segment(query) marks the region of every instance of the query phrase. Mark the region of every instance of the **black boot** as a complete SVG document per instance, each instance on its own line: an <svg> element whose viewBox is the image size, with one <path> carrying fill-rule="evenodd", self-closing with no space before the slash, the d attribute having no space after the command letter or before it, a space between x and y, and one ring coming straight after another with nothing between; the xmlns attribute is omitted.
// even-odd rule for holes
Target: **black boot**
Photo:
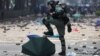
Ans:
<svg viewBox="0 0 100 56"><path fill-rule="evenodd" d="M65 56L67 54L65 53L67 52L63 51L57 54Z"/></svg>
<svg viewBox="0 0 100 56"><path fill-rule="evenodd" d="M53 36L53 29L51 27L49 22L47 21L45 20L47 19L43 19L43 22L46 27L48 30L48 32L44 32L45 35L49 36Z"/></svg>
<svg viewBox="0 0 100 56"><path fill-rule="evenodd" d="M67 30L69 33L72 31L71 24L68 24L67 27L68 27Z"/></svg>
<svg viewBox="0 0 100 56"><path fill-rule="evenodd" d="M59 53L57 54L64 56L66 55L66 48L64 36L60 36L59 39L60 37L61 45L61 50L63 50Z"/></svg>
<svg viewBox="0 0 100 56"><path fill-rule="evenodd" d="M44 32L45 35L49 36L53 36L53 32L51 31L47 31L49 32Z"/></svg>

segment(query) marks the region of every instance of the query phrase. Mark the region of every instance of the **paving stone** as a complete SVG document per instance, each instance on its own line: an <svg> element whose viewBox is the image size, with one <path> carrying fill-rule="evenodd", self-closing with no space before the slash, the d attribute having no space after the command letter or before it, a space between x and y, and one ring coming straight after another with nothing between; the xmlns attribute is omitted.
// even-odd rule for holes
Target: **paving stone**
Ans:
<svg viewBox="0 0 100 56"><path fill-rule="evenodd" d="M29 28L24 28L27 29L31 29Z"/></svg>
<svg viewBox="0 0 100 56"><path fill-rule="evenodd" d="M96 44L96 42L91 43L94 44Z"/></svg>
<svg viewBox="0 0 100 56"><path fill-rule="evenodd" d="M19 41L22 42L23 42L23 40Z"/></svg>
<svg viewBox="0 0 100 56"><path fill-rule="evenodd" d="M100 35L97 36L100 37Z"/></svg>
<svg viewBox="0 0 100 56"><path fill-rule="evenodd" d="M36 30L38 30L37 28Z"/></svg>
<svg viewBox="0 0 100 56"><path fill-rule="evenodd" d="M7 56L9 54L4 54Z"/></svg>
<svg viewBox="0 0 100 56"><path fill-rule="evenodd" d="M30 25L33 26L35 25Z"/></svg>
<svg viewBox="0 0 100 56"><path fill-rule="evenodd" d="M11 29L9 28L5 30L7 30L7 31Z"/></svg>
<svg viewBox="0 0 100 56"><path fill-rule="evenodd" d="M13 29L15 29L14 27Z"/></svg>
<svg viewBox="0 0 100 56"><path fill-rule="evenodd" d="M2 51L5 53L7 53L7 51Z"/></svg>
<svg viewBox="0 0 100 56"><path fill-rule="evenodd" d="M82 36L85 36L85 34L82 34Z"/></svg>
<svg viewBox="0 0 100 56"><path fill-rule="evenodd" d="M16 43L16 45L21 45L21 43Z"/></svg>
<svg viewBox="0 0 100 56"><path fill-rule="evenodd" d="M83 28L81 29L87 29L85 28L81 27Z"/></svg>
<svg viewBox="0 0 100 56"><path fill-rule="evenodd" d="M6 26L9 27L13 27L11 26Z"/></svg>
<svg viewBox="0 0 100 56"><path fill-rule="evenodd" d="M21 30L24 31L26 30Z"/></svg>
<svg viewBox="0 0 100 56"><path fill-rule="evenodd" d="M94 31L98 31L100 30L96 30Z"/></svg>
<svg viewBox="0 0 100 56"><path fill-rule="evenodd" d="M94 49L97 49L97 47L94 47Z"/></svg>
<svg viewBox="0 0 100 56"><path fill-rule="evenodd" d="M3 31L3 33L6 33L6 31Z"/></svg>
<svg viewBox="0 0 100 56"><path fill-rule="evenodd" d="M70 45L69 47L68 45L68 49L71 49Z"/></svg>
<svg viewBox="0 0 100 56"><path fill-rule="evenodd" d="M81 46L84 48L86 48L86 45Z"/></svg>
<svg viewBox="0 0 100 56"><path fill-rule="evenodd" d="M78 51L78 48L74 48L74 51Z"/></svg>

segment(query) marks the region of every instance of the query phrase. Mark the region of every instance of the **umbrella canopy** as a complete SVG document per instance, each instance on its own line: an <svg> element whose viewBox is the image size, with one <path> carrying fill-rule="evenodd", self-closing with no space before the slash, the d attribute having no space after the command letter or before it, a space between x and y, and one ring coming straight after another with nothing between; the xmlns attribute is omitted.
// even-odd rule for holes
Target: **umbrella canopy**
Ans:
<svg viewBox="0 0 100 56"><path fill-rule="evenodd" d="M37 37L34 38L34 35L32 39L32 35L30 40L31 41L29 41L23 45L22 46L22 53L27 54L33 56L49 56L54 54L55 52L55 45L46 38L42 37L35 38Z"/></svg>

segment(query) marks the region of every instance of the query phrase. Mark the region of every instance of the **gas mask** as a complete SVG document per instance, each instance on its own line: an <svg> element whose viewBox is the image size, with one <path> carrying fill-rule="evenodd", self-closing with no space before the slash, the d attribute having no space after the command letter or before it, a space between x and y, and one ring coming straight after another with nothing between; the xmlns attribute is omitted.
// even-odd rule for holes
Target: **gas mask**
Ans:
<svg viewBox="0 0 100 56"><path fill-rule="evenodd" d="M61 6L60 5L56 5L55 10L57 13L61 12L63 10Z"/></svg>

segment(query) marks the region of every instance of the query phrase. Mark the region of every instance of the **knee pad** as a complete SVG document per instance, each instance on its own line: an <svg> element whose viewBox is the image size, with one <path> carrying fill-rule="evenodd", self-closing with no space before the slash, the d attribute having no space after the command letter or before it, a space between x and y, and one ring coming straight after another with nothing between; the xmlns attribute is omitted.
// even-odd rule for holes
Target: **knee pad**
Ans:
<svg viewBox="0 0 100 56"><path fill-rule="evenodd" d="M64 36L62 35L60 35L59 38L60 40L64 40Z"/></svg>
<svg viewBox="0 0 100 56"><path fill-rule="evenodd" d="M61 35L58 37L62 37L61 38L65 36Z"/></svg>

